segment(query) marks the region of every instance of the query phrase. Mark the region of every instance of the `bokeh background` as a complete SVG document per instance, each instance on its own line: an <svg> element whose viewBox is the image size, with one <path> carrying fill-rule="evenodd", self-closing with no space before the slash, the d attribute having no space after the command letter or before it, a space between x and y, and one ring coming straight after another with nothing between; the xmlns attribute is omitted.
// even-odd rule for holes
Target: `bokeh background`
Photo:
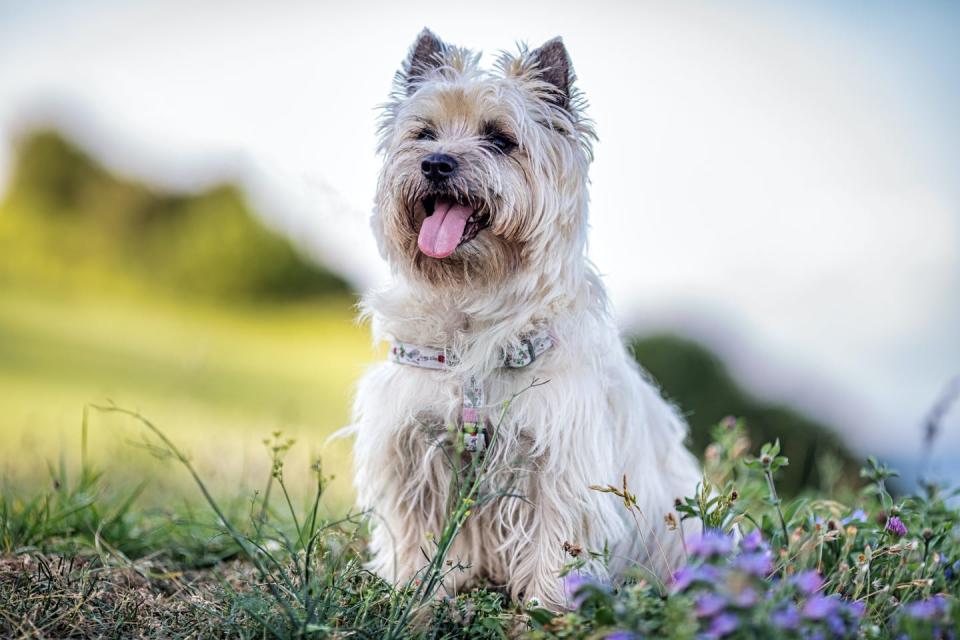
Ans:
<svg viewBox="0 0 960 640"><path fill-rule="evenodd" d="M353 316L357 293L387 277L366 225L376 178L375 119L395 71L417 32L425 25L450 42L484 49L487 62L499 50L563 35L600 134L593 174L590 255L605 275L625 337L694 426L693 447L702 452L707 426L728 414L745 415L756 439L780 436L792 461L786 484L790 490L854 475L858 458L873 453L901 468L908 483L920 476L960 480L960 412L948 406L960 362L960 5L948 2L405 2L0 1L0 478L7 488L46 482L48 464L78 464L84 406L109 403L141 411L182 445L220 492L261 485L269 470L262 440L277 429L299 440L286 467L297 481L317 454L334 476L333 499L349 504L349 443L326 438L348 421L351 387L367 364L383 356ZM149 442L131 422L90 411L85 451L119 483L145 482L145 500L175 500L186 483L177 469L151 455Z"/></svg>

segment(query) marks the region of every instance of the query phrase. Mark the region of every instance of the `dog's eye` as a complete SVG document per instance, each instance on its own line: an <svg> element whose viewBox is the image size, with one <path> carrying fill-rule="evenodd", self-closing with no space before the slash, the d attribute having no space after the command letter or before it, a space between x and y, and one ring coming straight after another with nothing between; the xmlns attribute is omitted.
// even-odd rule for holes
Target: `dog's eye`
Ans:
<svg viewBox="0 0 960 640"><path fill-rule="evenodd" d="M424 127L415 134L416 140L436 140L436 134L432 129L428 127Z"/></svg>
<svg viewBox="0 0 960 640"><path fill-rule="evenodd" d="M506 154L510 153L517 145L517 143L507 135L500 132L489 132L486 137L486 141L495 149L501 153Z"/></svg>

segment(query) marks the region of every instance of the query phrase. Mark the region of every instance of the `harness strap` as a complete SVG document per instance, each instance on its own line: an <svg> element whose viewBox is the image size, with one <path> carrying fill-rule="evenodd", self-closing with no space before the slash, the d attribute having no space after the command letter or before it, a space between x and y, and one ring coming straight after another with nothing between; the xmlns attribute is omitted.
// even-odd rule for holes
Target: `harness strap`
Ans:
<svg viewBox="0 0 960 640"><path fill-rule="evenodd" d="M471 452L480 452L486 447L486 419L483 413L485 398L483 381L472 374L467 374L461 383L462 400L461 417L461 431L464 450ZM429 369L440 370L449 370L460 364L457 356L446 348L424 347L398 341L394 341L390 350L390 359L395 363ZM541 355L555 345L556 339L549 330L538 330L522 337L518 345L502 350L501 355L500 366L506 368L522 368L531 364Z"/></svg>
<svg viewBox="0 0 960 640"><path fill-rule="evenodd" d="M461 421L464 450L471 452L479 452L484 450L486 444L485 431L485 422L482 411L485 400L485 396L482 382L475 376L469 375L462 384L462 399Z"/></svg>

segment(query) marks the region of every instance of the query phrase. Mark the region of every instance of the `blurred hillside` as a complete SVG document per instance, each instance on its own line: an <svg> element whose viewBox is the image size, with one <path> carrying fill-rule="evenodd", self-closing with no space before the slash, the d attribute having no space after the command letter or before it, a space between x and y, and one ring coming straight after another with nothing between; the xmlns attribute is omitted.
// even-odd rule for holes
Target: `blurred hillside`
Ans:
<svg viewBox="0 0 960 640"><path fill-rule="evenodd" d="M300 256L288 240L267 228L251 211L238 187L226 184L198 194L163 193L136 181L115 176L54 131L22 137L9 190L0 207L0 421L0 433L7 445L0 454L0 472L7 477L26 477L62 452L73 457L79 450L79 416L84 404L109 400L140 410L192 450L201 469L235 490L234 480L268 473L260 440L276 428L311 443L336 476L333 497L343 505L350 499L347 443L322 444L327 436L347 422L352 386L366 364L383 356L369 347L367 329L354 325L353 296L343 279ZM788 493L853 472L853 458L829 429L789 409L757 402L737 386L718 359L697 344L662 335L633 341L634 354L691 421L694 452L702 455L710 426L728 414L746 417L755 445L780 436L792 461L780 486ZM128 441L139 437L94 416L92 456L128 467L138 477L157 464L132 454ZM159 473L151 482L159 496L170 487L171 479ZM308 470L304 459L287 468Z"/></svg>
<svg viewBox="0 0 960 640"><path fill-rule="evenodd" d="M315 295L348 292L344 280L301 257L286 239L269 230L253 216L238 188L227 184L199 194L170 194L157 192L143 184L113 176L55 132L39 132L22 138L17 148L17 161L0 219L0 278L11 281L77 286L94 283L99 286L156 287L204 298L237 299L300 299Z"/></svg>
<svg viewBox="0 0 960 640"><path fill-rule="evenodd" d="M781 470L778 485L787 494L794 494L804 487L822 485L828 489L834 480L854 481L860 464L832 429L788 407L766 403L754 398L737 384L719 358L696 343L672 335L660 335L635 339L630 343L634 356L660 385L666 397L679 407L690 425L693 450L701 456L710 439L710 428L729 415L744 418L749 436L755 447L779 437L790 462L789 466Z"/></svg>

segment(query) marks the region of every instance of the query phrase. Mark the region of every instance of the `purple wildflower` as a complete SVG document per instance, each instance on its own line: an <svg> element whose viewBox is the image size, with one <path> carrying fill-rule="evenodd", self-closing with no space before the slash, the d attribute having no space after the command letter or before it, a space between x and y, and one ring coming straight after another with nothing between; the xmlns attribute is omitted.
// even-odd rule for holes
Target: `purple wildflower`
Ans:
<svg viewBox="0 0 960 640"><path fill-rule="evenodd" d="M724 556L730 553L733 547L733 541L732 537L714 529L709 529L700 537L690 541L688 548L691 554L706 559L716 556Z"/></svg>
<svg viewBox="0 0 960 640"><path fill-rule="evenodd" d="M695 604L695 612L698 617L711 617L722 611L726 604L725 598L715 594L709 593L705 593L698 598Z"/></svg>
<svg viewBox="0 0 960 640"><path fill-rule="evenodd" d="M810 595L820 590L824 583L823 579L817 571L809 570L800 573L794 576L791 581L803 594Z"/></svg>
<svg viewBox="0 0 960 640"><path fill-rule="evenodd" d="M594 577L588 574L581 575L575 574L569 574L564 577L563 582L564 590L567 602L571 604L574 608L579 608L583 603L587 596L586 587L599 586L599 584Z"/></svg>
<svg viewBox="0 0 960 640"><path fill-rule="evenodd" d="M742 539L740 545L742 550L750 552L755 551L764 546L761 534L759 529L755 529Z"/></svg>
<svg viewBox="0 0 960 640"><path fill-rule="evenodd" d="M842 519L841 521L843 525L847 525L853 522L868 522L868 517L863 509L855 509L848 517Z"/></svg>
<svg viewBox="0 0 960 640"><path fill-rule="evenodd" d="M604 640L635 640L639 637L636 633L629 631L622 631L615 631L604 636Z"/></svg>
<svg viewBox="0 0 960 640"><path fill-rule="evenodd" d="M690 566L683 566L674 573L671 588L672 592L682 592L696 580L698 575L697 569Z"/></svg>
<svg viewBox="0 0 960 640"><path fill-rule="evenodd" d="M739 619L734 614L725 613L713 618L710 626L706 634L708 638L719 638L729 634L736 630L739 624Z"/></svg>
<svg viewBox="0 0 960 640"><path fill-rule="evenodd" d="M699 570L699 579L705 582L709 582L713 583L719 580L721 575L721 571L718 567L711 565L702 565Z"/></svg>
<svg viewBox="0 0 960 640"><path fill-rule="evenodd" d="M734 594L731 598L731 602L738 607L743 608L749 608L756 604L760 600L757 593L752 587L745 587Z"/></svg>
<svg viewBox="0 0 960 640"><path fill-rule="evenodd" d="M891 516L886 523L885 529L891 532L898 537L903 537L908 533L908 529L898 516Z"/></svg>
<svg viewBox="0 0 960 640"><path fill-rule="evenodd" d="M866 604L862 601L855 601L849 603L847 607L848 612L857 620L862 619L864 615L866 610Z"/></svg>
<svg viewBox="0 0 960 640"><path fill-rule="evenodd" d="M705 565L697 567L688 565L681 568L674 573L671 589L674 593L685 591L689 586L695 582L713 582L719 578L719 570L715 567L711 565Z"/></svg>
<svg viewBox="0 0 960 640"><path fill-rule="evenodd" d="M801 619L799 613L793 605L788 604L786 607L774 611L771 615L771 620L775 626L783 630L795 630L800 627Z"/></svg>
<svg viewBox="0 0 960 640"><path fill-rule="evenodd" d="M846 620L839 611L837 611L827 617L826 622L827 628L830 630L834 637L842 637L846 636L848 626Z"/></svg>
<svg viewBox="0 0 960 640"><path fill-rule="evenodd" d="M943 617L946 612L946 600L941 596L934 596L928 599L914 602L907 605L904 609L906 615L915 619L931 621Z"/></svg>
<svg viewBox="0 0 960 640"><path fill-rule="evenodd" d="M837 598L830 596L816 595L807 600L803 607L802 612L803 616L812 620L818 620L823 619L835 612L840 604L840 602Z"/></svg>
<svg viewBox="0 0 960 640"><path fill-rule="evenodd" d="M960 559L952 564L947 564L944 570L944 575L946 579L951 581L960 575Z"/></svg>
<svg viewBox="0 0 960 640"><path fill-rule="evenodd" d="M769 551L764 550L754 553L742 554L736 558L734 565L740 570L748 574L758 577L764 577L770 574L773 570L773 561Z"/></svg>

